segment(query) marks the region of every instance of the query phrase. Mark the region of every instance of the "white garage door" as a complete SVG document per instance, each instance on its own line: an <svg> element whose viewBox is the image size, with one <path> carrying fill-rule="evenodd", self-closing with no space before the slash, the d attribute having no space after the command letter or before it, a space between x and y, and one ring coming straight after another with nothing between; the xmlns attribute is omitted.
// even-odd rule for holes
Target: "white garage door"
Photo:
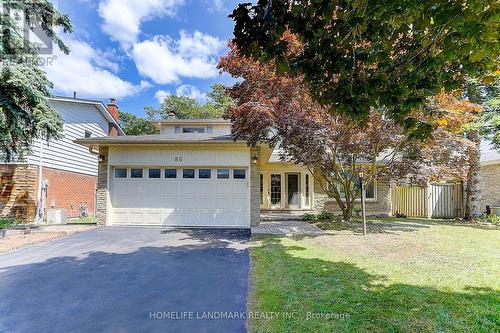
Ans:
<svg viewBox="0 0 500 333"><path fill-rule="evenodd" d="M208 168L204 167L168 168L151 167L137 168L113 167L111 175L111 225L150 225L212 227L237 227L246 228L250 227L249 210L249 177L247 168Z"/></svg>

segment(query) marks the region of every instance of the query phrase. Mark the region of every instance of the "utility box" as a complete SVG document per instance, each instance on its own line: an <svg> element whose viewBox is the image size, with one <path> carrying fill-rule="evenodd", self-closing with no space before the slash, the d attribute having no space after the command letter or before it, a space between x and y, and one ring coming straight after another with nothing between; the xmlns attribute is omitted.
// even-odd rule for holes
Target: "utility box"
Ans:
<svg viewBox="0 0 500 333"><path fill-rule="evenodd" d="M46 221L47 224L66 224L67 222L66 210L64 209L59 209L51 208L47 210Z"/></svg>

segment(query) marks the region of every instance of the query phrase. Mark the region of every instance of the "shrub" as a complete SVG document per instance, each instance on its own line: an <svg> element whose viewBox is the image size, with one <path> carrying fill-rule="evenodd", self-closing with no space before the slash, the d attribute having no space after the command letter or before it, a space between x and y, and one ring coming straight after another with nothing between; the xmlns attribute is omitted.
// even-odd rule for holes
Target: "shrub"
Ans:
<svg viewBox="0 0 500 333"><path fill-rule="evenodd" d="M7 218L0 218L0 229L4 229L10 226L15 224L17 222L13 219Z"/></svg>
<svg viewBox="0 0 500 333"><path fill-rule="evenodd" d="M359 205L355 205L353 209L353 212L357 215L355 216L360 216L360 215L362 211L362 207Z"/></svg>
<svg viewBox="0 0 500 333"><path fill-rule="evenodd" d="M317 215L317 220L331 220L335 218L335 215L333 213L324 211Z"/></svg>
<svg viewBox="0 0 500 333"><path fill-rule="evenodd" d="M315 214L308 213L304 213L306 214L303 214L302 219L305 221L315 221L317 218Z"/></svg>
<svg viewBox="0 0 500 333"><path fill-rule="evenodd" d="M498 216L494 214L486 215L488 214L483 214L480 219L484 222L493 224L498 225L500 224L500 216Z"/></svg>

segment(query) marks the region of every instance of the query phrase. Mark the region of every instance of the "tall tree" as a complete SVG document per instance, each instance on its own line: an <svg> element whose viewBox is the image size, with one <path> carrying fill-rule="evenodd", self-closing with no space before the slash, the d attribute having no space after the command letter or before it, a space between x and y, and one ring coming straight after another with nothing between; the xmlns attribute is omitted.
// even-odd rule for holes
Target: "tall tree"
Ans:
<svg viewBox="0 0 500 333"><path fill-rule="evenodd" d="M47 79L45 72L37 66L39 57L37 53L39 46L26 38L24 28L16 18L23 16L29 30L43 31L49 40L53 41L66 55L69 50L55 32L55 28L61 28L64 33L71 32L71 24L68 16L60 14L49 0L6 0L1 2L0 23L1 31L0 54L0 154L4 160L11 160L15 155L20 155L29 150L34 138L43 138L48 140L52 138L58 138L62 129L62 121L57 113L48 106L46 98L51 96L52 83Z"/></svg>
<svg viewBox="0 0 500 333"><path fill-rule="evenodd" d="M202 118L200 119L213 118L219 118L223 116L229 106L234 105L234 101L226 92L226 87L221 84L215 84L210 88L212 89L207 95L207 101L204 103L200 103L194 99L186 96L169 95L162 101L159 109L147 106L145 109L148 118L152 120L165 119L172 113L175 113L178 118L183 119Z"/></svg>
<svg viewBox="0 0 500 333"><path fill-rule="evenodd" d="M403 127L387 116L385 109L371 110L366 122L358 122L344 114L331 114L326 107L320 105L309 96L307 87L299 76L275 75L272 63L264 64L240 55L235 46L231 44L231 51L221 59L218 67L243 80L228 90L236 100L236 105L229 108L226 116L233 121L233 136L247 140L249 144L266 143L273 147L279 145L283 152L282 158L308 168L328 196L334 199L343 213L344 219L349 220L356 200L361 196L357 185L359 172L364 171L366 185L381 177L406 177L415 184L435 179L464 177L469 143L462 135L462 125L474 118L465 108L476 109L471 103L460 102L448 95L440 94L426 103L426 110L414 111L413 118L430 123L434 131L424 141L411 139L405 135Z"/></svg>
<svg viewBox="0 0 500 333"><path fill-rule="evenodd" d="M159 129L153 125L150 121L134 115L130 113L119 111L119 122L120 126L124 131L126 135L142 135L155 134L159 134Z"/></svg>
<svg viewBox="0 0 500 333"><path fill-rule="evenodd" d="M318 1L302 0L259 0L257 4L243 3L234 10L231 16L235 21L234 40L242 54L264 62L273 61L276 71L303 76L311 97L331 111L342 112L367 120L372 108L385 107L388 115L407 128L417 128L414 134L425 135L433 129L430 125L411 116L413 110L424 105L428 97L434 96L443 88L448 91L459 87L468 76L476 78L496 70L499 64L500 42L500 3L495 0L473 1L423 0L390 0L378 1L356 0L322 0ZM287 30L298 38L302 48L297 52L289 54L289 40L283 37Z"/></svg>

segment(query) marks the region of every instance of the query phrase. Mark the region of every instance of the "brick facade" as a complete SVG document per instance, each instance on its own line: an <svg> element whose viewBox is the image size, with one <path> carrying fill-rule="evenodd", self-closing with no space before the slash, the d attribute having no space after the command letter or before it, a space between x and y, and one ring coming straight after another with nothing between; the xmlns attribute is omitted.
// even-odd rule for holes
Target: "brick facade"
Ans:
<svg viewBox="0 0 500 333"><path fill-rule="evenodd" d="M36 211L36 199L37 167L33 165L22 164L16 165L5 165L0 165L0 217L14 218L19 223L27 223L32 222L35 217Z"/></svg>
<svg viewBox="0 0 500 333"><path fill-rule="evenodd" d="M48 185L46 201L46 208L52 208L65 209L68 217L80 217L80 203L87 204L89 215L94 215L94 210L95 192L97 184L97 177L95 176L76 173L44 167L42 170L42 178L48 180Z"/></svg>
<svg viewBox="0 0 500 333"><path fill-rule="evenodd" d="M108 185L107 181L108 173L108 147L99 147L99 154L105 158L98 163L98 179L97 183L96 204L96 219L97 225L106 225L107 213L107 209Z"/></svg>
<svg viewBox="0 0 500 333"><path fill-rule="evenodd" d="M486 209L486 205L489 205L491 207L496 206L496 207L500 206L500 163L496 164L486 165L481 166L480 173L481 202L480 208L483 213Z"/></svg>
<svg viewBox="0 0 500 333"><path fill-rule="evenodd" d="M365 202L366 212L367 215L382 215L389 216L391 209L391 204L390 183L386 180L377 180L377 195L375 200L368 200ZM336 214L341 214L341 211L334 198L329 198L316 179L315 181L315 186L314 212L320 212L325 211L332 212Z"/></svg>

